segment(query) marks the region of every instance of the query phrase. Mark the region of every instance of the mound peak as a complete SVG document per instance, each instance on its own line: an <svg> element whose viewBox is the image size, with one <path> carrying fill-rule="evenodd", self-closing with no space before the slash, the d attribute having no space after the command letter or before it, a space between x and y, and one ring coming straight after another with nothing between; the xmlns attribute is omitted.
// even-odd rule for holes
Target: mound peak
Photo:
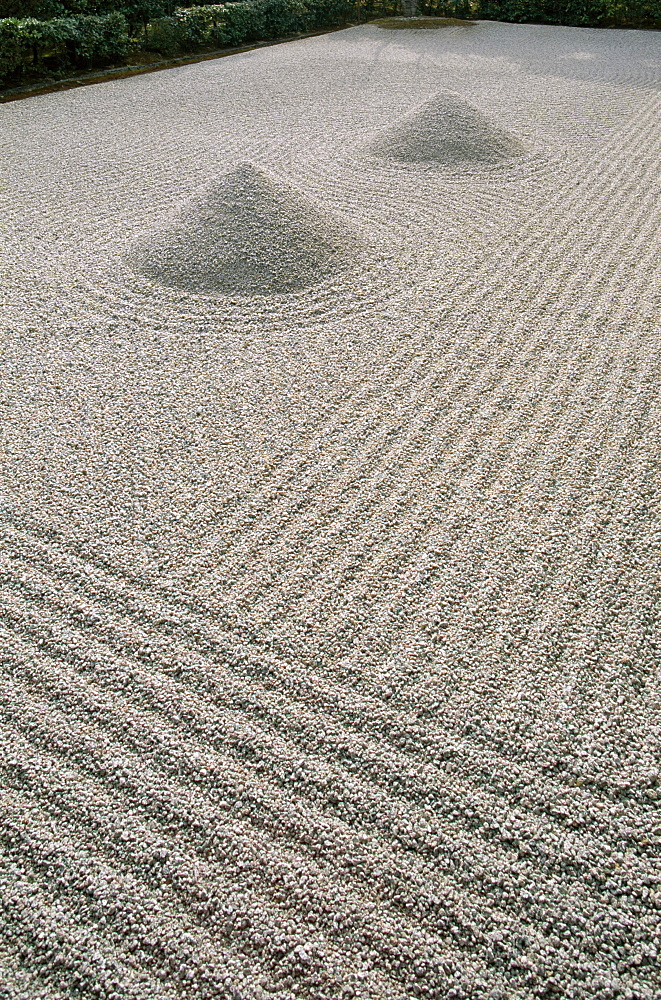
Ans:
<svg viewBox="0 0 661 1000"><path fill-rule="evenodd" d="M210 184L180 212L170 228L155 234L134 253L133 264L140 273L163 284L193 292L219 292L229 294L254 295L297 291L318 282L349 259L354 242L342 225L293 186L274 177L250 162L243 162Z"/></svg>
<svg viewBox="0 0 661 1000"><path fill-rule="evenodd" d="M406 163L434 163L445 165L470 162L493 164L522 154L525 148L518 139L493 123L489 118L458 95L450 92L445 92L435 96L380 133L371 143L371 152L379 156Z"/></svg>

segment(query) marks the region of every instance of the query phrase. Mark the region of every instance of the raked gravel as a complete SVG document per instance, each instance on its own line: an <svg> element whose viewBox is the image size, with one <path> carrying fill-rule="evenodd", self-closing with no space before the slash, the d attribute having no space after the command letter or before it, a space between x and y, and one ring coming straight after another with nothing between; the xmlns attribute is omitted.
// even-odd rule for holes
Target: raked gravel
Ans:
<svg viewBox="0 0 661 1000"><path fill-rule="evenodd" d="M2 106L2 421L0 995L4 1000L201 998L343 1000L574 998L656 1000L661 994L660 911L661 410L659 33L480 23L434 31L389 31L374 25Z"/></svg>

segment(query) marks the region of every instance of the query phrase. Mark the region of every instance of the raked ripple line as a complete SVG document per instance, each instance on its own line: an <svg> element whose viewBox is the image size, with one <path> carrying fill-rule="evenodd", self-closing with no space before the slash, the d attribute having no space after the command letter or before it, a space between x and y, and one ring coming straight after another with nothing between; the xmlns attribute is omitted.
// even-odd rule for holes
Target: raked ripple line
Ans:
<svg viewBox="0 0 661 1000"><path fill-rule="evenodd" d="M661 401L659 41L655 33L481 23L431 32L362 28L5 106L3 297L0 614L0 996L18 1000L199 998L337 1000L655 999L659 994L661 664Z"/></svg>

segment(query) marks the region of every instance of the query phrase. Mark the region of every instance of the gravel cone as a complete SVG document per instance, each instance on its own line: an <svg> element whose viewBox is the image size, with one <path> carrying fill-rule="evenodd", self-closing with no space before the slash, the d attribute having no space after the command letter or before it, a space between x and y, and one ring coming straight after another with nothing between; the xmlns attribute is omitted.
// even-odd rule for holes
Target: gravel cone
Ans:
<svg viewBox="0 0 661 1000"><path fill-rule="evenodd" d="M406 163L432 163L447 165L470 162L493 164L522 154L525 148L518 139L493 124L487 117L456 94L443 92L417 108L394 125L382 131L371 144L371 152L378 156Z"/></svg>
<svg viewBox="0 0 661 1000"><path fill-rule="evenodd" d="M191 292L251 295L294 292L319 282L345 263L355 242L341 224L292 186L276 179L247 161L213 183L181 212L171 227L154 234L133 253L132 262L136 270L154 281Z"/></svg>

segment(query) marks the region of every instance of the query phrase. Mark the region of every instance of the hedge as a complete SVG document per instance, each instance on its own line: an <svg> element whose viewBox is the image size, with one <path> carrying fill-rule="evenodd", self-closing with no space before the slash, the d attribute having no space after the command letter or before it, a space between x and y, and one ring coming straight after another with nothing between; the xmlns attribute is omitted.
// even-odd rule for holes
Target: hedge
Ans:
<svg viewBox="0 0 661 1000"><path fill-rule="evenodd" d="M352 0L258 0L254 3L243 2L174 9L171 16L156 17L134 26L134 37L130 38L130 25L125 13L93 14L42 20L33 18L0 18L0 86L37 78L123 62L132 49L158 52L166 56L212 50L344 24L356 15Z"/></svg>
<svg viewBox="0 0 661 1000"><path fill-rule="evenodd" d="M168 54L200 51L226 46L237 46L255 41L287 36L302 32L345 24L356 16L356 5L348 0L257 0L251 3L243 2L176 9L172 17L159 18L148 24L140 40L144 49Z"/></svg>
<svg viewBox="0 0 661 1000"><path fill-rule="evenodd" d="M201 6L170 6L168 0L103 0L0 0L4 4L63 9L62 2L86 11L74 16L0 18L0 86L18 83L25 80L123 62L133 48L169 55L201 52L345 24L358 19L368 20L400 13L402 0L258 0ZM418 12L424 15L587 26L661 27L661 0L418 0ZM120 9L101 13L115 2Z"/></svg>
<svg viewBox="0 0 661 1000"><path fill-rule="evenodd" d="M8 18L0 20L0 82L20 78L28 71L41 76L50 71L87 68L119 62L126 58L130 48L130 41L126 19L121 13L112 13L105 16L93 15L45 20Z"/></svg>
<svg viewBox="0 0 661 1000"><path fill-rule="evenodd" d="M479 0L479 18L516 22L531 22L571 26L610 27L661 27L661 0Z"/></svg>

